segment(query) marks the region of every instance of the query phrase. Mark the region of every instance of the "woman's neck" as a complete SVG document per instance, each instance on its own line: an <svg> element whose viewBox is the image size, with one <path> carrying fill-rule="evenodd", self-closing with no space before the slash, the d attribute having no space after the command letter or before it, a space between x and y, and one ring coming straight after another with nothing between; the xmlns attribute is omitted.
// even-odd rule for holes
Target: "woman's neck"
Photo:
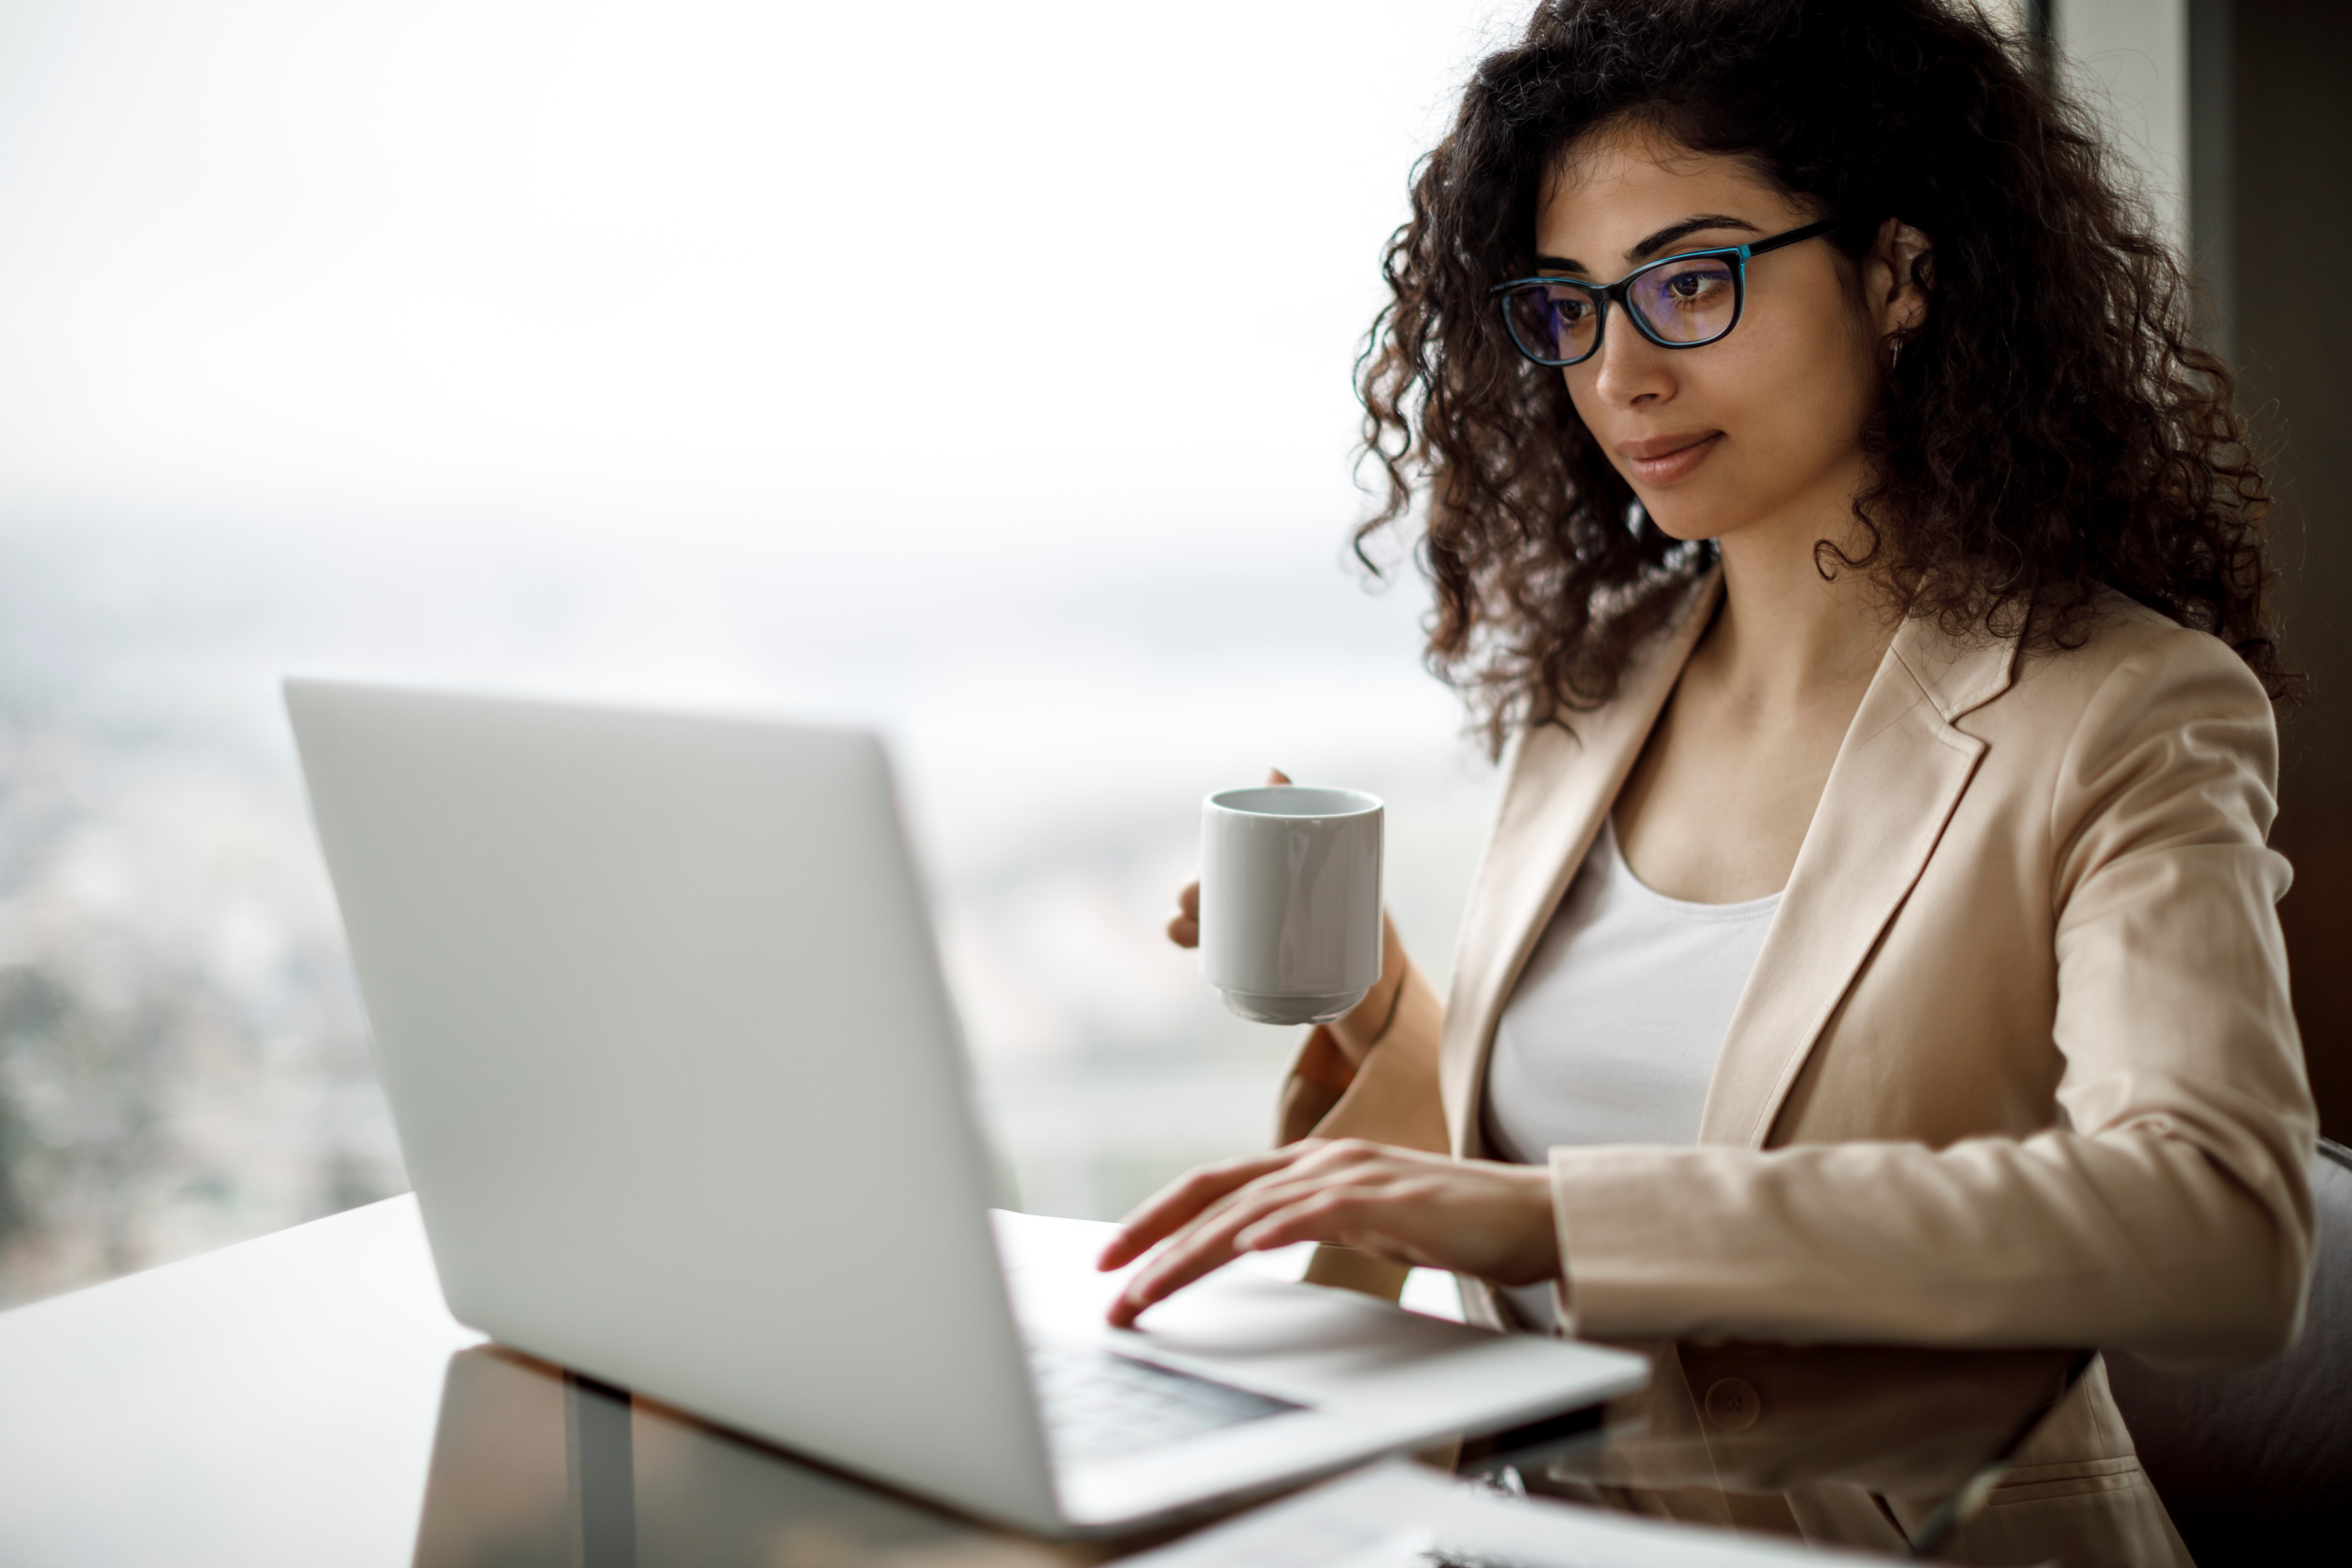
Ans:
<svg viewBox="0 0 2352 1568"><path fill-rule="evenodd" d="M1826 579L1814 555L1814 544L1825 537L1852 553L1860 553L1867 540L1847 511L1840 526L1824 527L1820 517L1759 523L1719 540L1726 595L1717 618L1693 658L1734 708L1761 716L1796 714L1827 700L1850 709L1876 669L1895 627L1882 590L1867 570L1837 569Z"/></svg>

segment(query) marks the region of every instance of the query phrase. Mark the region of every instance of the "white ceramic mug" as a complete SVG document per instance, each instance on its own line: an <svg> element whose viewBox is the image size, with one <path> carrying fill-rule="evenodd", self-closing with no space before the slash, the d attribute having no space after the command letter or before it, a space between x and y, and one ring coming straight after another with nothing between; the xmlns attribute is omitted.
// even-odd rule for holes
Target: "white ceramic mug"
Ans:
<svg viewBox="0 0 2352 1568"><path fill-rule="evenodd" d="M1382 954L1381 899L1383 804L1378 797L1354 790L1296 785L1268 785L1225 790L1206 797L1202 811L1199 949L1202 973L1234 1013L1255 1021L1277 1024L1324 1023L1339 1018L1356 1005L1380 978Z"/></svg>

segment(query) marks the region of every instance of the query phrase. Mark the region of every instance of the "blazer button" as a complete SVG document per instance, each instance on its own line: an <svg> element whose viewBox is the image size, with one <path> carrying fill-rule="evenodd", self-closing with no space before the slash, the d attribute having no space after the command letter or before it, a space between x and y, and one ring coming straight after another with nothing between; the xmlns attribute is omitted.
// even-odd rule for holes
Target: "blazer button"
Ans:
<svg viewBox="0 0 2352 1568"><path fill-rule="evenodd" d="M1704 1406L1706 1416L1722 1429L1733 1432L1746 1431L1755 1424L1760 1414L1760 1401L1754 1388L1745 1381L1738 1378L1727 1378L1715 1383L1707 1388L1704 1396Z"/></svg>

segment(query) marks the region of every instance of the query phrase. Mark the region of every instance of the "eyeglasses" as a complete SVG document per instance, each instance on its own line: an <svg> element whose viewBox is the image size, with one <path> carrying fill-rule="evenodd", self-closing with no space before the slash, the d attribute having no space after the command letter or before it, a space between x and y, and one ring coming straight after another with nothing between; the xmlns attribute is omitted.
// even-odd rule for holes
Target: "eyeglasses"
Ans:
<svg viewBox="0 0 2352 1568"><path fill-rule="evenodd" d="M1644 338L1665 349L1696 348L1723 339L1738 325L1743 309L1746 263L1751 258L1843 228L1842 219L1804 226L1748 245L1687 252L1649 262L1613 284L1599 285L1560 278L1528 278L1498 284L1489 291L1497 297L1513 342L1527 358L1548 368L1572 365L1591 358L1600 348L1609 303L1621 303Z"/></svg>

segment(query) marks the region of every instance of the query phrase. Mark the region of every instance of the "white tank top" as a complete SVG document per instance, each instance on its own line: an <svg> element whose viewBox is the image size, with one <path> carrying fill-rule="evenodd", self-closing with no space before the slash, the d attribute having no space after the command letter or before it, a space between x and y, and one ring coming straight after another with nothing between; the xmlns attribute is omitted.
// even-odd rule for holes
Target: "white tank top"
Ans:
<svg viewBox="0 0 2352 1568"><path fill-rule="evenodd" d="M1731 1018L1781 895L1733 904L1696 903L1666 897L1639 882L1623 858L1611 822L1606 822L1531 956L1498 1021L1486 1079L1484 1114L1488 1141L1498 1158L1541 1164L1555 1146L1608 1143L1694 1143L1709 1084ZM1554 1319L1549 1285L1507 1291L1530 1325L1548 1328Z"/></svg>

